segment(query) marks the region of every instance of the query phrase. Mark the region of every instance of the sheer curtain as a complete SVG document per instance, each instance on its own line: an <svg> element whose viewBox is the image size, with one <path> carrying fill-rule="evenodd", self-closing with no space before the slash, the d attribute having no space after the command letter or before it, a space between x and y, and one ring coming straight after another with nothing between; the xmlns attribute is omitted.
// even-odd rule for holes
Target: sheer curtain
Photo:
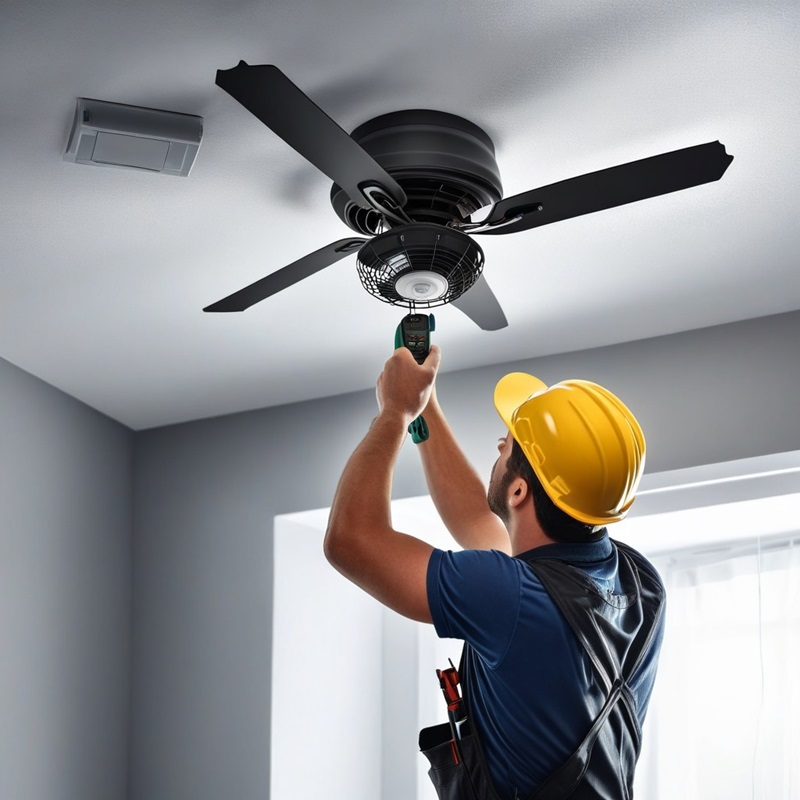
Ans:
<svg viewBox="0 0 800 800"><path fill-rule="evenodd" d="M644 732L645 738L636 778L636 797L645 800L788 800L800 797L800 535L742 541L702 552L678 552L654 560L668 589L667 624L659 671Z"/></svg>

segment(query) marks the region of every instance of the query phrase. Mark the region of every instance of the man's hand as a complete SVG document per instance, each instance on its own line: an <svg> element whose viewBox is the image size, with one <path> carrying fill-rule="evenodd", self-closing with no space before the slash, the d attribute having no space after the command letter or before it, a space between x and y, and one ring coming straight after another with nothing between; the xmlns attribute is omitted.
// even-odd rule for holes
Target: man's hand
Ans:
<svg viewBox="0 0 800 800"><path fill-rule="evenodd" d="M376 392L380 412L398 413L406 418L408 422L416 418L428 404L441 359L440 350L437 345L432 345L429 353L422 365L417 364L407 347L398 347L387 362L377 382Z"/></svg>

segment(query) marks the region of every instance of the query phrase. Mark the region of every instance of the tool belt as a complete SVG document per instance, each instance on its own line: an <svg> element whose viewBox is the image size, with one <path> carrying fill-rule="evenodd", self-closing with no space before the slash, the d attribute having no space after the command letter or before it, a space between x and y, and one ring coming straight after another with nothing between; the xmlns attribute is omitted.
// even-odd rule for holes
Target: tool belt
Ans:
<svg viewBox="0 0 800 800"><path fill-rule="evenodd" d="M564 615L576 637L589 656L600 684L606 688L606 697L587 734L569 758L556 769L526 800L628 800L633 797L632 780L641 745L641 735L634 698L627 684L652 645L663 612L664 590L659 578L639 553L616 541L619 558L619 578L626 594L614 595L603 594L581 569L557 560L538 558L527 562ZM469 644L465 644L459 669L436 670L448 707L448 722L421 730L418 746L431 764L428 772L440 800L501 800L493 786L478 731L473 726L468 694L461 698L457 684L468 681Z"/></svg>

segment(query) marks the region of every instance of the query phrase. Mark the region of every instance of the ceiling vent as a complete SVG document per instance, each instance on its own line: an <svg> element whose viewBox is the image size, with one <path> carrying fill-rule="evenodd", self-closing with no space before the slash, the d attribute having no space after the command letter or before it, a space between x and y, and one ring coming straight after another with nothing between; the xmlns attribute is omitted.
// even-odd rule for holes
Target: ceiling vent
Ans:
<svg viewBox="0 0 800 800"><path fill-rule="evenodd" d="M179 176L188 176L200 145L203 129L203 119L199 116L107 102L78 97L75 116L64 160L87 165L143 170Z"/></svg>

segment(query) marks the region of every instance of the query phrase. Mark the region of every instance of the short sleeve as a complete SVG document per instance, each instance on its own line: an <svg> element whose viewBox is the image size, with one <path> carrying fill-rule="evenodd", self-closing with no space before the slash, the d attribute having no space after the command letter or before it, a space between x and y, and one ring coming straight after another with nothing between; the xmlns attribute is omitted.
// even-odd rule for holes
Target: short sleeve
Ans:
<svg viewBox="0 0 800 800"><path fill-rule="evenodd" d="M469 550L457 552L434 550L429 562L427 574L427 589L429 608L438 637L462 639L472 645L491 668L496 668L502 660L518 621L520 605L520 577L516 561L501 551Z"/></svg>

